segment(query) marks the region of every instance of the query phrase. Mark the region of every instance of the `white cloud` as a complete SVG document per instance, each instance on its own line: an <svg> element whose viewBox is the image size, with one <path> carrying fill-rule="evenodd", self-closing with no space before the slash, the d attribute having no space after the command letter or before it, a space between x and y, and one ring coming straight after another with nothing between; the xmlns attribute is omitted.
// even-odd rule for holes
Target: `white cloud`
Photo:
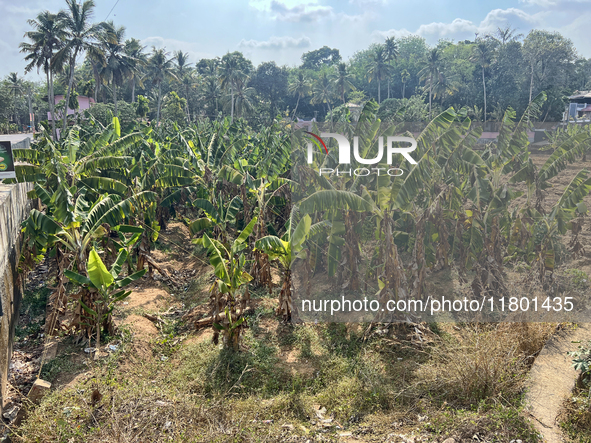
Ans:
<svg viewBox="0 0 591 443"><path fill-rule="evenodd" d="M323 18L333 16L334 12L333 8L328 6L322 6L310 3L299 4L291 7L284 3L274 0L272 0L270 6L270 10L276 19L283 21L296 22L313 22Z"/></svg>
<svg viewBox="0 0 591 443"><path fill-rule="evenodd" d="M350 24L357 24L364 23L376 18L376 14L371 11L373 5L384 4L386 0L350 0L362 6L365 6L361 14L353 15L347 14L343 12L338 12L331 6L322 6L315 0L306 1L292 0L251 0L249 3L250 6L266 14L273 20L296 23L310 23L329 20L331 21Z"/></svg>
<svg viewBox="0 0 591 443"><path fill-rule="evenodd" d="M214 58L213 54L199 50L201 46L196 43L165 38L158 36L152 36L141 40L142 44L147 46L147 49L151 49L152 45L158 48L166 48L167 52L171 53L174 51L180 50L189 54L189 58L192 63L196 62L203 58Z"/></svg>
<svg viewBox="0 0 591 443"><path fill-rule="evenodd" d="M433 35L441 38L443 37L454 36L460 33L470 33L472 34L478 31L478 27L468 20L457 18L450 23L433 22L433 23L421 25L416 32L418 35L425 36Z"/></svg>
<svg viewBox="0 0 591 443"><path fill-rule="evenodd" d="M252 49L274 50L291 49L298 49L310 47L311 41L309 37L304 36L299 38L287 37L273 37L266 41L248 40L242 39L238 46L241 48Z"/></svg>
<svg viewBox="0 0 591 443"><path fill-rule="evenodd" d="M534 14L529 14L517 8L510 8L506 9L495 9L489 12L484 19L478 25L469 20L458 18L449 23L435 22L420 25L413 33L404 28L400 29L392 29L384 31L375 31L372 36L377 40L381 40L392 36L399 38L412 34L416 34L426 38L432 42L436 42L439 38L451 38L456 40L471 39L477 34L482 35L494 32L498 27L502 27L508 25L519 30L522 29L528 29L534 26L542 24L542 20L546 13L542 12Z"/></svg>
<svg viewBox="0 0 591 443"><path fill-rule="evenodd" d="M542 18L545 13L539 13L531 15L519 9L513 8L509 8L507 9L497 9L490 11L481 23L479 27L479 33L486 34L494 31L498 28L508 24L517 29L523 29L540 24Z"/></svg>

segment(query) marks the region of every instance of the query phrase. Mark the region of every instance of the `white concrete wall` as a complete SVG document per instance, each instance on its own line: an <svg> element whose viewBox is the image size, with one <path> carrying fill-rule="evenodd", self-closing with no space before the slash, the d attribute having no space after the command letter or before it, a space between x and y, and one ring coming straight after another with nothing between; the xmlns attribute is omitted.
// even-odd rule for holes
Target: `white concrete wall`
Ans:
<svg viewBox="0 0 591 443"><path fill-rule="evenodd" d="M7 374L12 353L12 349L15 327L18 321L24 283L24 276L17 271L21 248L21 223L30 214L31 202L27 197L28 190L32 189L32 185L27 183L20 184L10 185L0 184L0 299L2 310L0 321L0 413L6 396Z"/></svg>

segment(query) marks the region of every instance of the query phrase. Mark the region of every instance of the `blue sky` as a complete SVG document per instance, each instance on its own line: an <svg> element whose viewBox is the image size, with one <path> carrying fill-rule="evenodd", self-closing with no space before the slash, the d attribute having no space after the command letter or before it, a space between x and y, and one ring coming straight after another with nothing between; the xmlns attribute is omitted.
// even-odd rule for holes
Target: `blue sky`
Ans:
<svg viewBox="0 0 591 443"><path fill-rule="evenodd" d="M461 40L494 31L499 26L511 25L524 35L533 28L559 31L572 40L581 56L591 57L591 0L506 0L488 1L466 0L462 1L434 0L245 0L241 1L161 0L119 0L108 18L127 28L127 37L136 37L148 46L166 47L168 51L181 50L189 53L192 63L204 57L220 56L229 51L240 50L256 64L273 59L279 64L298 65L302 53L326 45L338 48L345 59L374 42L382 42L385 37L417 34L425 37L429 44L434 44L441 38ZM4 32L0 33L0 78L12 71L23 73L24 66L23 55L18 52L18 45L28 27L26 20L43 10L57 11L65 5L64 0L0 0L0 15ZM96 0L95 21L101 21L107 17L117 0ZM33 73L26 77L37 80L37 74Z"/></svg>

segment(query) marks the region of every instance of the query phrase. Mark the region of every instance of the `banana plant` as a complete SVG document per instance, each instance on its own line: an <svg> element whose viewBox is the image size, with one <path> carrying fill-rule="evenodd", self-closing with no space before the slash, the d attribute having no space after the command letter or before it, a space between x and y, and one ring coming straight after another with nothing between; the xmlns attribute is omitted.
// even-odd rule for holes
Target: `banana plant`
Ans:
<svg viewBox="0 0 591 443"><path fill-rule="evenodd" d="M242 207L242 200L237 194L227 203L221 194L215 204L208 200L199 198L192 202L192 206L203 211L204 217L201 217L189 223L189 228L192 235L196 234L203 231L209 231L223 243L226 243L236 224L236 216Z"/></svg>
<svg viewBox="0 0 591 443"><path fill-rule="evenodd" d="M283 270L283 280L279 298L279 304L276 311L277 315L281 315L285 321L290 321L293 309L292 296L292 266L297 258L307 259L307 249L304 248L304 244L311 230L311 216L306 213L292 231L292 225L293 219L290 218L286 232L281 238L273 235L264 236L255 242L255 250L259 250L268 255L271 260L278 260Z"/></svg>
<svg viewBox="0 0 591 443"><path fill-rule="evenodd" d="M112 267L108 270L94 247L90 251L87 264L88 276L80 274L68 269L64 274L72 282L82 287L84 294L97 294L97 296L91 296L92 304L87 298L86 303L83 294L80 298L80 303L87 315L89 322L85 325L91 327L89 337L93 328L96 335L96 345L97 353L100 348L100 340L101 332L112 334L114 330L112 319L112 312L117 302L121 301L128 297L132 292L122 289L145 275L146 270L142 270L123 278L119 278L123 264L127 261L128 253L125 249L121 249Z"/></svg>
<svg viewBox="0 0 591 443"><path fill-rule="evenodd" d="M69 188L62 182L55 193L51 195L35 183L35 190L47 208L46 213L32 208L30 215L22 224L24 239L23 257L26 264L32 266L34 258L38 259L48 254L56 256L58 267L57 283L55 291L50 295L49 303L51 307L46 324L46 334L53 334L60 326L60 317L64 314L67 303L64 272L67 269L75 269L83 275L87 274L86 264L89 251L93 243L105 238L108 234L110 227L115 227L134 215L140 203L155 199L151 192L141 193L125 200L112 196L102 196L92 205L86 200L84 191L77 191L75 187ZM76 328L80 323L82 310L78 309L70 328ZM74 194L79 194L75 200Z"/></svg>
<svg viewBox="0 0 591 443"><path fill-rule="evenodd" d="M253 230L257 220L255 216L250 222L228 247L218 240L211 238L205 233L202 238L202 244L208 251L210 263L214 268L214 272L217 278L210 289L210 313L213 317L214 343L218 343L220 331L222 333L224 347L235 351L239 350L241 332L247 325L244 319L243 315L250 297L247 284L253 279L245 270L246 262L246 256L243 251L247 248L247 240Z"/></svg>

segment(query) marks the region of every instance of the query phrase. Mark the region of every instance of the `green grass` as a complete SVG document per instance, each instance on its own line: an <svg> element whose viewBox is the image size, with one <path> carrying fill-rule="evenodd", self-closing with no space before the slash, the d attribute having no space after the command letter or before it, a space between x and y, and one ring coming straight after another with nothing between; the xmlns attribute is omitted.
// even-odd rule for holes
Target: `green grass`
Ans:
<svg viewBox="0 0 591 443"><path fill-rule="evenodd" d="M43 331L44 317L47 301L52 291L50 288L54 284L48 277L47 282L39 287L33 288L29 285L24 291L20 309L20 315L30 320L25 323L19 321L15 330L15 335L18 340L31 336L36 337L39 333Z"/></svg>
<svg viewBox="0 0 591 443"><path fill-rule="evenodd" d="M484 401L472 410L454 409L448 406L442 410L427 413L428 422L423 425L424 429L444 439L451 437L463 441L473 440L475 435L479 438L488 437L485 441L496 442L506 442L519 439L525 442L533 442L538 441L539 437L537 433L525 417L520 407L509 407L498 404L491 404Z"/></svg>
<svg viewBox="0 0 591 443"><path fill-rule="evenodd" d="M82 363L78 362L74 357L77 353L76 351L79 351L79 347L68 346L65 351L53 359L45 362L40 373L40 378L53 384L59 376L65 374L73 374L82 371L86 366Z"/></svg>

